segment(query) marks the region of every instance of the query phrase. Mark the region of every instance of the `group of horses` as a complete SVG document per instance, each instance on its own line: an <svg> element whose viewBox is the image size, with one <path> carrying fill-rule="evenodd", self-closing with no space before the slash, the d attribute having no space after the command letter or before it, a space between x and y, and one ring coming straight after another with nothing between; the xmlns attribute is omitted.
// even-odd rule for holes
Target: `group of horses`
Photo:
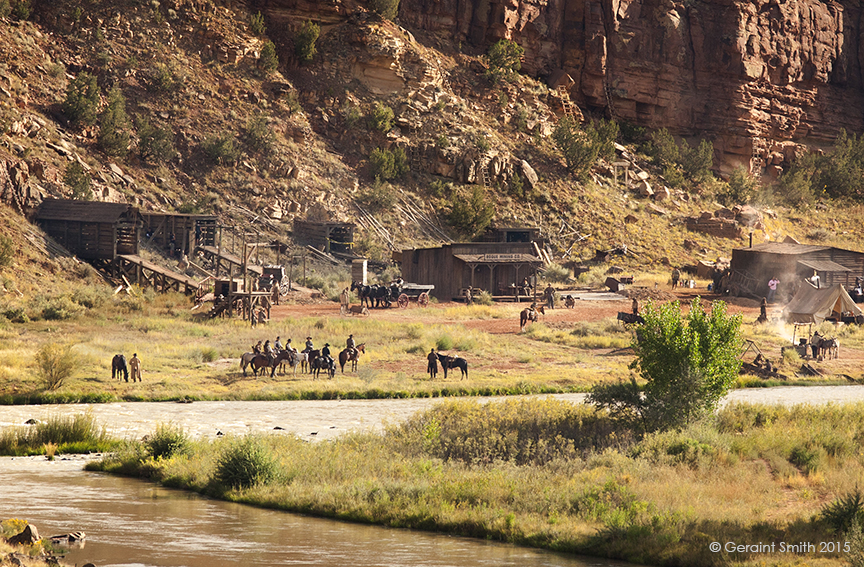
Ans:
<svg viewBox="0 0 864 567"><path fill-rule="evenodd" d="M364 285L360 282L354 281L351 285L351 291L356 291L360 301L361 307L365 304L368 308L391 307L392 303L397 301L401 293L401 288L397 284L383 285L376 284L370 285Z"/></svg>
<svg viewBox="0 0 864 567"><path fill-rule="evenodd" d="M286 349L271 354L248 352L243 354L240 360L241 369L245 377L247 367L251 366L254 375L258 377L258 372L265 369L271 369L271 378L276 375L277 369L287 364L292 369L295 376L299 365L303 373L307 372L314 375L314 379L317 379L322 371L332 379L335 375L336 360L321 356L321 350L317 349L306 352L298 352ZM359 355L365 352L365 343L355 346L353 351L347 348L341 351L338 356L338 360L342 374L346 364L351 363L351 371L356 372Z"/></svg>

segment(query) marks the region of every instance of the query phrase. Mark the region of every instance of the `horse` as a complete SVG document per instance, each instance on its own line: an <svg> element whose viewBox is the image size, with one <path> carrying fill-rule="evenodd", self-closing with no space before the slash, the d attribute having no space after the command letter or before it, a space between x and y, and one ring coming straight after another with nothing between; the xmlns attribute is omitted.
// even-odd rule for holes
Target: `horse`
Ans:
<svg viewBox="0 0 864 567"><path fill-rule="evenodd" d="M302 367L305 372L308 368L309 373L312 373L312 364L315 360L321 356L321 349L317 349L303 353L299 354L305 354L306 358Z"/></svg>
<svg viewBox="0 0 864 567"><path fill-rule="evenodd" d="M335 376L335 362L332 358L328 359L320 355L316 358L312 359L310 366L311 371L314 371L315 379L319 377L321 370L325 370L331 379Z"/></svg>
<svg viewBox="0 0 864 567"><path fill-rule="evenodd" d="M294 355L293 351L282 350L277 354L255 354L250 362L255 376L257 376L259 370L266 368L271 368L271 378L275 376L276 368L285 360L289 361L289 364L293 366ZM245 374L245 367L244 369L244 376Z"/></svg>
<svg viewBox="0 0 864 567"><path fill-rule="evenodd" d="M246 375L246 368L252 361L257 354L253 352L246 352L241 356L240 361L240 366L244 376Z"/></svg>
<svg viewBox="0 0 864 567"><path fill-rule="evenodd" d="M524 329L528 322L536 322L538 319L538 312L545 315L545 310L542 305L531 308L527 308L523 310L520 314L520 331Z"/></svg>
<svg viewBox="0 0 864 567"><path fill-rule="evenodd" d="M112 379L117 378L119 381L120 377L121 371L126 382L128 382L129 373L126 359L123 354L116 354L112 360Z"/></svg>
<svg viewBox="0 0 864 567"><path fill-rule="evenodd" d="M361 343L360 345L355 346L355 352L353 355L349 354L349 349L347 348L341 351L338 358L342 373L344 373L344 367L346 363L350 361L352 364L350 369L356 373L359 356L360 354L365 353L365 343Z"/></svg>
<svg viewBox="0 0 864 567"><path fill-rule="evenodd" d="M437 356L442 366L445 380L447 377L448 369L460 368L461 372L461 379L464 379L468 377L468 364L466 360L462 358L436 353Z"/></svg>
<svg viewBox="0 0 864 567"><path fill-rule="evenodd" d="M359 298L361 306L363 306L365 301L367 308L373 308L372 286L364 285L357 281L351 283L351 291L356 291Z"/></svg>
<svg viewBox="0 0 864 567"><path fill-rule="evenodd" d="M820 359L837 359L839 356L839 339L833 338L823 338L819 345Z"/></svg>

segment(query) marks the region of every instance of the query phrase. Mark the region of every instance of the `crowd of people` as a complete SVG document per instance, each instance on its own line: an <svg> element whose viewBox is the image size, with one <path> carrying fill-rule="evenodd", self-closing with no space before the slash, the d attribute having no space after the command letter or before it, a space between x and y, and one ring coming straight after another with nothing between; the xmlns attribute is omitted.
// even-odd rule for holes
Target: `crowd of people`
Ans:
<svg viewBox="0 0 864 567"><path fill-rule="evenodd" d="M275 340L271 343L269 339L263 341L259 340L256 344L252 346L252 352L256 354L263 354L269 356L274 356L283 351L290 351L296 354L298 353L297 349L292 345L292 339L288 338L284 345L281 341L281 336L277 336ZM350 334L346 341L346 349L351 358L356 357L357 353L356 342L352 334ZM334 361L330 348L330 343L325 343L320 352L320 356L324 358L329 366ZM303 350L298 352L305 354L311 353L316 350L311 336L307 336Z"/></svg>

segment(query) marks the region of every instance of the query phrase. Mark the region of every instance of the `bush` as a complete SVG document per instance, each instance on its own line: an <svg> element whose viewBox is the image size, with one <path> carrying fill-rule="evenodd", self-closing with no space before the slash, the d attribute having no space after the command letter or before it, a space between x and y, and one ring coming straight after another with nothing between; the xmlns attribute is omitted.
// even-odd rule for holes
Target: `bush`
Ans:
<svg viewBox="0 0 864 567"><path fill-rule="evenodd" d="M638 372L647 383L641 392L633 377L630 382L595 386L589 395L587 402L608 410L617 417L646 432L679 428L702 417L714 409L736 380L740 367L740 315L727 316L724 302L715 302L710 313L706 313L698 298L692 302L688 315L682 315L679 302L668 303L658 306L649 302L642 313L645 322L639 328L632 342L636 358L630 367Z"/></svg>
<svg viewBox="0 0 864 567"><path fill-rule="evenodd" d="M109 93L108 104L100 116L99 121L100 127L98 137L99 147L107 154L113 156L122 156L127 155L130 141L129 126L129 120L126 113L126 101L119 87L115 85Z"/></svg>
<svg viewBox="0 0 864 567"><path fill-rule="evenodd" d="M840 534L849 531L853 524L864 525L864 496L857 486L853 491L836 499L823 507L820 513L820 518L828 524L834 532Z"/></svg>
<svg viewBox="0 0 864 567"><path fill-rule="evenodd" d="M228 132L209 136L202 142L202 148L204 152L211 161L217 164L224 165L231 165L239 159L240 153L236 147L234 135Z"/></svg>
<svg viewBox="0 0 864 567"><path fill-rule="evenodd" d="M12 264L15 252L13 240L9 237L4 235L0 235L0 269L11 266Z"/></svg>
<svg viewBox="0 0 864 567"><path fill-rule="evenodd" d="M169 92L177 89L182 82L182 79L178 78L173 68L168 65L161 63L156 63L148 73L146 77L146 88L152 92Z"/></svg>
<svg viewBox="0 0 864 567"><path fill-rule="evenodd" d="M276 141L276 137L265 116L259 115L248 120L244 130L246 146L250 152L264 156L268 156L272 154Z"/></svg>
<svg viewBox="0 0 864 567"><path fill-rule="evenodd" d="M254 34L258 36L264 36L266 32L266 28L263 16L260 11L258 13L251 16L250 19L250 31Z"/></svg>
<svg viewBox="0 0 864 567"><path fill-rule="evenodd" d="M573 119L566 117L559 121L553 133L553 140L565 159L568 169L581 179L585 180L590 169L601 155L607 157L614 156L614 141L618 131L617 125L613 122L600 121L597 128L591 123L587 123L581 131Z"/></svg>
<svg viewBox="0 0 864 567"><path fill-rule="evenodd" d="M170 130L151 124L146 117L140 117L137 122L138 135L139 139L138 148L138 152L140 156L145 162L156 163L168 161L174 157L176 153L172 140L173 134Z"/></svg>
<svg viewBox="0 0 864 567"><path fill-rule="evenodd" d="M78 356L72 349L72 345L49 342L42 346L37 353L35 358L39 374L42 379L45 389L54 390L60 387L64 381L72 377L78 367Z"/></svg>
<svg viewBox="0 0 864 567"><path fill-rule="evenodd" d="M0 0L0 18L4 18L8 17L11 13L12 8L10 4L9 0Z"/></svg>
<svg viewBox="0 0 864 567"><path fill-rule="evenodd" d="M267 484L276 478L278 469L276 460L272 453L262 440L254 436L248 436L241 439L230 441L219 456L215 473L214 480L222 486L238 489L249 488L259 484Z"/></svg>
<svg viewBox="0 0 864 567"><path fill-rule="evenodd" d="M469 236L474 236L487 228L494 216L495 210L493 203L486 196L484 188L479 186L474 186L468 193L460 192L453 196L450 213L449 211L447 218L450 225Z"/></svg>
<svg viewBox="0 0 864 567"><path fill-rule="evenodd" d="M369 116L370 127L383 133L389 132L392 128L392 123L394 119L394 112L390 107L377 102L372 112Z"/></svg>
<svg viewBox="0 0 864 567"><path fill-rule="evenodd" d="M382 181L377 177L371 186L358 192L356 199L359 204L364 207L373 212L379 212L391 210L397 202L397 196L395 191L390 184Z"/></svg>
<svg viewBox="0 0 864 567"><path fill-rule="evenodd" d="M155 459L161 458L166 459L170 457L188 452L190 445L190 441L188 435L182 428L172 425L158 424L155 432L147 440L144 444L150 456Z"/></svg>
<svg viewBox="0 0 864 567"><path fill-rule="evenodd" d="M81 200L91 200L93 197L91 177L81 164L76 161L69 164L64 173L63 180L65 185L70 188L72 195L72 199Z"/></svg>
<svg viewBox="0 0 864 567"><path fill-rule="evenodd" d="M274 72L278 68L279 62L274 43L268 40L263 45L260 53L258 62L259 66L267 72Z"/></svg>
<svg viewBox="0 0 864 567"><path fill-rule="evenodd" d="M294 36L295 53L301 63L311 62L317 52L315 45L320 35L320 27L316 24L307 20Z"/></svg>
<svg viewBox="0 0 864 567"><path fill-rule="evenodd" d="M42 319L47 320L63 320L71 318L78 314L81 310L81 306L76 303L67 297L52 298L47 305L42 309L41 314Z"/></svg>
<svg viewBox="0 0 864 567"><path fill-rule="evenodd" d="M664 176L670 185L679 186L683 184L686 179L699 183L706 181L711 178L710 170L713 165L713 144L707 140L701 140L699 146L695 148L691 148L687 141L683 140L680 146L675 142L673 136L664 128L650 134L650 140L645 148L645 152L652 157L653 162L664 169Z"/></svg>
<svg viewBox="0 0 864 567"><path fill-rule="evenodd" d="M30 0L17 0L12 10L12 13L15 18L22 21L27 20L30 18L32 10Z"/></svg>
<svg viewBox="0 0 864 567"><path fill-rule="evenodd" d="M63 112L75 126L95 124L99 102L99 90L96 78L85 72L81 72L68 86L65 99L62 105Z"/></svg>
<svg viewBox="0 0 864 567"><path fill-rule="evenodd" d="M515 42L505 39L501 39L489 48L486 58L488 67L484 75L493 83L497 83L502 80L511 80L521 68L521 60L525 50Z"/></svg>
<svg viewBox="0 0 864 567"><path fill-rule="evenodd" d="M372 177L384 181L403 177L409 170L406 156L402 148L397 148L391 152L390 150L380 148L376 148L369 156L370 173Z"/></svg>
<svg viewBox="0 0 864 567"><path fill-rule="evenodd" d="M758 180L753 175L752 177L742 165L735 168L730 176L727 186L727 190L723 193L717 196L721 203L729 205L738 204L745 204L753 201L756 196L759 184Z"/></svg>
<svg viewBox="0 0 864 567"><path fill-rule="evenodd" d="M370 0L370 6L373 11L386 19L391 20L395 19L398 13L399 4L399 0Z"/></svg>

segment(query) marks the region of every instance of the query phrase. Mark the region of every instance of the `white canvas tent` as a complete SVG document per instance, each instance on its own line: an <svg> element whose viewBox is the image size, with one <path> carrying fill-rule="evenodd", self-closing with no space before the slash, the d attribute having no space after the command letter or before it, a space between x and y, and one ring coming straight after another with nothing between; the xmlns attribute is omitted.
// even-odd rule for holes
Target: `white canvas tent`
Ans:
<svg viewBox="0 0 864 567"><path fill-rule="evenodd" d="M819 324L825 319L833 316L839 320L842 314L850 314L854 316L864 316L864 312L856 305L842 285L838 284L827 288L817 289L804 283L787 306L783 309L788 321L798 323L814 323Z"/></svg>

